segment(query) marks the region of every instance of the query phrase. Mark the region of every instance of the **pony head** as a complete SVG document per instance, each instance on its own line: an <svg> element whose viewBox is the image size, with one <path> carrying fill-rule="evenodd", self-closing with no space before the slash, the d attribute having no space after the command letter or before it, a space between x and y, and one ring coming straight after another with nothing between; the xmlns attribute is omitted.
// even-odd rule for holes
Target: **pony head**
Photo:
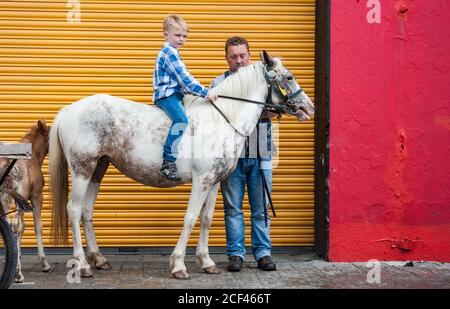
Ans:
<svg viewBox="0 0 450 309"><path fill-rule="evenodd" d="M37 157L39 161L43 161L49 150L49 134L50 128L44 119L40 119L24 136L20 142L27 142L32 143L33 152L33 156Z"/></svg>
<svg viewBox="0 0 450 309"><path fill-rule="evenodd" d="M314 106L312 102L297 82L294 77L287 68L284 67L280 59L270 57L266 51L261 52L261 60L264 65L266 72L266 80L273 85L275 95L273 98L274 103L283 107L283 109L287 114L296 116L299 121L309 120L314 113ZM269 95L273 95L270 92Z"/></svg>

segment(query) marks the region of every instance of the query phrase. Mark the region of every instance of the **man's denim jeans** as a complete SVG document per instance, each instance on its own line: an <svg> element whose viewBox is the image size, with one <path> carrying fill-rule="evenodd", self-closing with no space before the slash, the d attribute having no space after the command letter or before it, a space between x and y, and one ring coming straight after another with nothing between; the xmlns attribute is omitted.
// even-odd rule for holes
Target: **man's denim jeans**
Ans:
<svg viewBox="0 0 450 309"><path fill-rule="evenodd" d="M165 111L168 116L172 121L169 133L166 138L163 150L163 159L172 162L176 161L178 154L178 147L182 136L188 124L188 120L182 103L183 95L179 93L175 93L170 96L156 101L155 104L159 107Z"/></svg>
<svg viewBox="0 0 450 309"><path fill-rule="evenodd" d="M244 259L246 253L245 244L245 225L242 207L244 197L245 183L247 186L249 199L251 210L251 235L252 253L256 260L267 255L271 255L270 222L269 212L268 214L268 223L267 227L265 226L262 185L260 175L260 159L256 158L240 158L234 171L228 178L221 182L221 189L224 200L224 209L226 230L227 246L227 256L239 256ZM270 192L272 185L272 169L263 169ZM269 203L266 195L266 208Z"/></svg>

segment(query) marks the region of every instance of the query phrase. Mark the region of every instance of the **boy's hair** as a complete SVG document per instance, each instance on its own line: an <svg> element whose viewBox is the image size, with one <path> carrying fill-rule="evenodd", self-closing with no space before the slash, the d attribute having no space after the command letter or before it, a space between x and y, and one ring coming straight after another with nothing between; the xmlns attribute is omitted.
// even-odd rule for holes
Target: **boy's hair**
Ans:
<svg viewBox="0 0 450 309"><path fill-rule="evenodd" d="M245 45L248 51L249 51L249 46L248 42L245 38L237 36L233 36L233 37L228 38L225 44L225 52L227 55L228 49L228 47L231 46Z"/></svg>
<svg viewBox="0 0 450 309"><path fill-rule="evenodd" d="M167 31L173 29L178 30L182 30L188 32L189 28L187 24L182 17L178 15L173 14L166 17L165 18L163 24L163 31Z"/></svg>

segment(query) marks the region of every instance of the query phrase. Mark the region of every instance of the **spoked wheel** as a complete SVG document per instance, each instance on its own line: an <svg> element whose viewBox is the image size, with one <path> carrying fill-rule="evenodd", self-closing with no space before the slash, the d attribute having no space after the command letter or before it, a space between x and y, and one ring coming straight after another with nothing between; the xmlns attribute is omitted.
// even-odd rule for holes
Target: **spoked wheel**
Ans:
<svg viewBox="0 0 450 309"><path fill-rule="evenodd" d="M17 264L18 255L16 241L12 230L8 222L4 217L0 217L0 289L5 289L9 288L14 278L16 270Z"/></svg>

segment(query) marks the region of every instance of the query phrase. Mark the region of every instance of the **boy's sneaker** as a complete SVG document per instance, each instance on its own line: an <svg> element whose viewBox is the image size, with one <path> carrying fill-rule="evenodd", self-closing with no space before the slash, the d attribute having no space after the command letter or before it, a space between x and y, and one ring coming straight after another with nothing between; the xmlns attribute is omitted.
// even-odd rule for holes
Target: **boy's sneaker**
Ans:
<svg viewBox="0 0 450 309"><path fill-rule="evenodd" d="M265 271L272 271L276 270L276 266L273 262L270 256L264 256L257 261L258 267L259 268Z"/></svg>
<svg viewBox="0 0 450 309"><path fill-rule="evenodd" d="M172 162L164 160L161 168L159 171L160 175L161 175L172 181L180 181L181 179L181 177L179 176L175 162Z"/></svg>

